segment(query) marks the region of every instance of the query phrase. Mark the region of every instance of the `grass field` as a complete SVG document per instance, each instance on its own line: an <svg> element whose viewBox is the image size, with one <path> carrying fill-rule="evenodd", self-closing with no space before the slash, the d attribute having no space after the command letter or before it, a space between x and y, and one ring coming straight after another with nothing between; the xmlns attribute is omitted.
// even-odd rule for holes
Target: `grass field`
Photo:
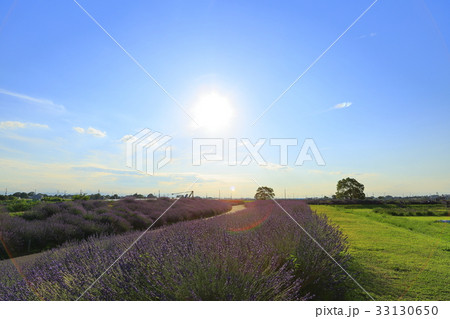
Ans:
<svg viewBox="0 0 450 319"><path fill-rule="evenodd" d="M449 216L393 216L384 214L374 213L373 208L345 206L310 205L313 210L327 215L333 223L337 224L348 238L350 246L350 252L353 258L349 271L368 292L377 300L450 300L450 225L445 223L437 223L436 220L449 219ZM356 287L349 289L345 299L350 300L367 300L363 291Z"/></svg>

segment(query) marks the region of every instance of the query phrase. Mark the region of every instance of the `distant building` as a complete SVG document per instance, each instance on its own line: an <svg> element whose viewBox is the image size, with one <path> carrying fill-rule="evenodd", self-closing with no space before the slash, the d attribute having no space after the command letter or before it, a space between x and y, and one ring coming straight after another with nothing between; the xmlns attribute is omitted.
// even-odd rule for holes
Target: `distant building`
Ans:
<svg viewBox="0 0 450 319"><path fill-rule="evenodd" d="M42 194L36 194L32 196L31 195L31 199L35 201L41 201L43 199L44 195Z"/></svg>

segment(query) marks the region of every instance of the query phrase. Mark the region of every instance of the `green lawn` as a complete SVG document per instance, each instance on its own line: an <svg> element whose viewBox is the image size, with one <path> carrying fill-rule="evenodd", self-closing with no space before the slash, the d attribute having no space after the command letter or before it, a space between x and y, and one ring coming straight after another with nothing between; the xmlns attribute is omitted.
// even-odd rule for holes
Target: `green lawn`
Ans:
<svg viewBox="0 0 450 319"><path fill-rule="evenodd" d="M337 224L348 238L350 246L349 251L353 257L349 271L368 292L377 300L450 300L450 224L434 222L437 220L450 219L450 217L422 216L413 217L393 216L374 213L371 208L356 208L349 206L310 205L313 210L327 215L333 223ZM355 285L350 288L346 300L367 300L365 294Z"/></svg>

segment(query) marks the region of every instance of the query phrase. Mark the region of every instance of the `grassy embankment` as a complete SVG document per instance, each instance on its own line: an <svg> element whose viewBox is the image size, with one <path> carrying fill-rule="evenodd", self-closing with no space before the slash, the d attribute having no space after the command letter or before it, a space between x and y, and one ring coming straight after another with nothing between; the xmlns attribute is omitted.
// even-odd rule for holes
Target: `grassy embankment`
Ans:
<svg viewBox="0 0 450 319"><path fill-rule="evenodd" d="M395 216L374 212L374 207L368 207L353 205L339 206L311 205L312 209L329 217L333 223L339 225L348 239L353 260L349 270L366 290L370 292L376 300L450 300L450 225L446 223L439 223L434 221L450 218L446 216ZM352 289L347 292L346 300L358 300L365 299L364 293L356 289Z"/></svg>

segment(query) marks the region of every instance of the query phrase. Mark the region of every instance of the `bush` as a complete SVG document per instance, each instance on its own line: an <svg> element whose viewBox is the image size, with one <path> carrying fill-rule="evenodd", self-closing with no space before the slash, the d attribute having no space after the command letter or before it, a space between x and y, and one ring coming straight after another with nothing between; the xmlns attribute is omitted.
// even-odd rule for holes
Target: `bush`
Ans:
<svg viewBox="0 0 450 319"><path fill-rule="evenodd" d="M90 196L85 194L84 195L80 194L81 195L74 195L72 196L72 200L76 201L80 200L82 201L86 201L90 199Z"/></svg>
<svg viewBox="0 0 450 319"><path fill-rule="evenodd" d="M34 202L30 200L14 200L9 204L7 206L7 210L10 212L18 212L27 211L29 210L37 204L39 203L35 202Z"/></svg>
<svg viewBox="0 0 450 319"><path fill-rule="evenodd" d="M121 234L133 230L144 230L154 222L157 218L161 217L154 227L175 223L180 221L213 216L228 211L232 206L218 201L198 199L179 199L171 209L161 216L173 202L172 200L142 200L126 199L115 202L101 201L82 201L72 202L68 201L53 203L42 203L36 206L31 210L15 216L4 214L0 224L0 230L3 234L5 244L8 246L14 257L41 251L58 246L69 241L85 239L92 235ZM6 251L1 253L1 258L8 258Z"/></svg>
<svg viewBox="0 0 450 319"><path fill-rule="evenodd" d="M59 197L53 196L52 197L48 196L47 197L43 197L42 200L42 201L49 202L60 202L64 201L64 199Z"/></svg>

